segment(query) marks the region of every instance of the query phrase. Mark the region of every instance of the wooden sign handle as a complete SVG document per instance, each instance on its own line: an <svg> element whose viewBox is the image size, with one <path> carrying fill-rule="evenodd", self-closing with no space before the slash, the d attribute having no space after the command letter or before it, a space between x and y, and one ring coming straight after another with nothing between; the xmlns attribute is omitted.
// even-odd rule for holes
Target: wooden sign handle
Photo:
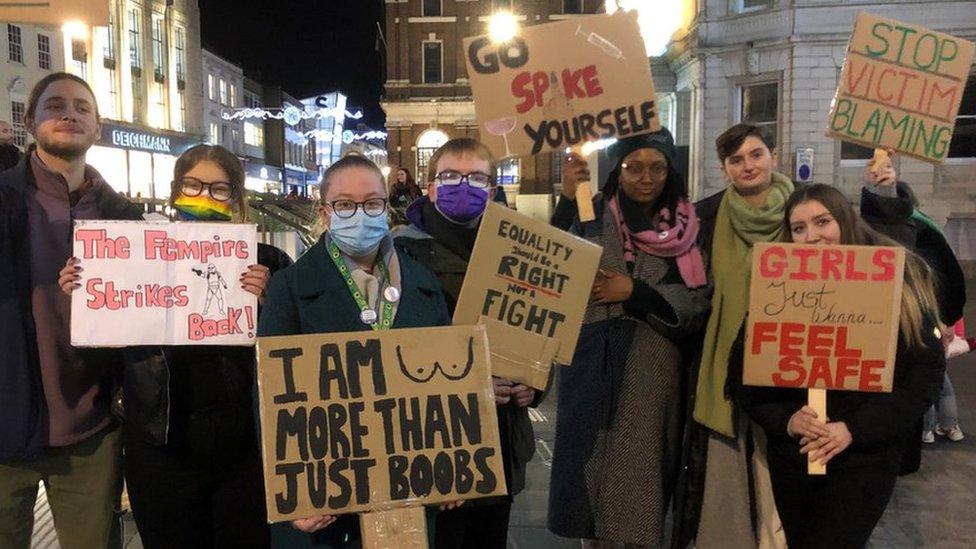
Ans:
<svg viewBox="0 0 976 549"><path fill-rule="evenodd" d="M826 389L808 389L808 404L817 414L819 419L823 421L827 417L826 410ZM808 461L808 475L826 475L826 466L816 462Z"/></svg>
<svg viewBox="0 0 976 549"><path fill-rule="evenodd" d="M369 512L360 514L360 521L363 549L428 549L425 512L423 506L411 507Z"/></svg>
<svg viewBox="0 0 976 549"><path fill-rule="evenodd" d="M576 200L579 216L581 222L586 222L595 220L595 213L593 208L592 195L590 187L588 182L581 182L577 184L576 195Z"/></svg>

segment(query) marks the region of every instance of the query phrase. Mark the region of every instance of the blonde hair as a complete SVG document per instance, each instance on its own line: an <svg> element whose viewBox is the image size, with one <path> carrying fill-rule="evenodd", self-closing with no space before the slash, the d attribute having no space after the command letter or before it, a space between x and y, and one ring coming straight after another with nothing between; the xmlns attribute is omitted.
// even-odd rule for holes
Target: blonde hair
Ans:
<svg viewBox="0 0 976 549"><path fill-rule="evenodd" d="M473 138L467 137L462 137L449 140L432 154L427 165L427 177L426 182L433 182L437 173L437 164L444 155L449 155L458 157L462 157L465 153L469 153L489 163L489 175L494 176L496 165L496 161L490 150L481 142Z"/></svg>

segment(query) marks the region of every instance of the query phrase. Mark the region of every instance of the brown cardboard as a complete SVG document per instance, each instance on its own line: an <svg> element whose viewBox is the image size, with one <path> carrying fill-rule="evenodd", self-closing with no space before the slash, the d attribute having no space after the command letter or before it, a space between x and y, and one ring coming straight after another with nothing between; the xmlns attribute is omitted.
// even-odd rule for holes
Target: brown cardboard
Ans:
<svg viewBox="0 0 976 549"><path fill-rule="evenodd" d="M976 46L971 42L916 25L861 12L857 17L838 85L828 119L828 136L875 148L890 148L910 156L933 163L942 163L947 153Z"/></svg>
<svg viewBox="0 0 976 549"><path fill-rule="evenodd" d="M0 21L7 21L17 23L30 23L60 25L71 22L81 22L88 26L109 26L109 1L80 0L6 0L0 3Z"/></svg>
<svg viewBox="0 0 976 549"><path fill-rule="evenodd" d="M560 340L556 358L561 364L569 364L574 354L585 311L602 252L601 247L537 220L491 202L483 216L454 314L454 324L475 324L482 315L527 331ZM517 351L517 356L531 356L534 351L530 348Z"/></svg>
<svg viewBox="0 0 976 549"><path fill-rule="evenodd" d="M486 327L489 343L492 375L519 383L543 391L547 388L551 368L559 346L558 340L529 332L481 315L478 322Z"/></svg>
<svg viewBox="0 0 976 549"><path fill-rule="evenodd" d="M504 495L506 488L484 326L445 327L259 338L257 345L259 402L266 497L269 521L274 522L318 515L371 511ZM313 486L325 488L321 491L309 489L309 470L314 478ZM420 417L414 429L408 419ZM334 436L338 424L342 437ZM328 479L319 484L323 471Z"/></svg>
<svg viewBox="0 0 976 549"><path fill-rule="evenodd" d="M487 36L468 37L463 41L464 55L474 98L481 139L497 157L530 155L550 151L604 138L616 138L656 131L660 127L649 62L639 31L636 12L619 12L612 15L596 15L522 28L516 37L504 44L493 44Z"/></svg>
<svg viewBox="0 0 976 549"><path fill-rule="evenodd" d="M419 506L365 513L360 515L360 521L362 537L362 549L428 549L428 542L424 508Z"/></svg>
<svg viewBox="0 0 976 549"><path fill-rule="evenodd" d="M875 149L872 159L870 162L870 171L876 174L882 169L890 157L887 151L883 149Z"/></svg>
<svg viewBox="0 0 976 549"><path fill-rule="evenodd" d="M754 247L746 337L743 383L748 385L884 392L891 392L897 343L905 252L899 247L838 246L760 243Z"/></svg>

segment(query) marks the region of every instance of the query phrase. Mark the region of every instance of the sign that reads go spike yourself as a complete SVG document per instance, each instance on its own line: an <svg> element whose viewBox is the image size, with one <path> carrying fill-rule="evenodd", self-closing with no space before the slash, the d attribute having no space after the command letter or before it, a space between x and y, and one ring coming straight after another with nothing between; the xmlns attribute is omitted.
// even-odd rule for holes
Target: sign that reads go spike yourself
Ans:
<svg viewBox="0 0 976 549"><path fill-rule="evenodd" d="M648 57L639 30L636 12L619 12L612 15L596 15L523 28L518 35L504 43L493 43L487 35L464 39L465 58L474 98L481 139L499 157L530 155L608 138L618 138L656 131L660 127Z"/></svg>

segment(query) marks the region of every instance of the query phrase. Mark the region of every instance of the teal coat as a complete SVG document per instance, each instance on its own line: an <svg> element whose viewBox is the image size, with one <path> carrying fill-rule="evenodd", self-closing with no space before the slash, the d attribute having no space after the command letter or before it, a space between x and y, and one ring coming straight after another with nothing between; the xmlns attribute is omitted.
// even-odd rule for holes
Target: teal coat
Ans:
<svg viewBox="0 0 976 549"><path fill-rule="evenodd" d="M360 310L347 288L343 278L328 255L327 246L323 237L294 264L276 273L268 285L258 324L258 337L268 336L363 331L372 330L359 319ZM402 297L398 305L393 325L394 329L451 325L451 320L439 280L424 266L400 251L396 251L400 265ZM345 549L359 547L359 522L357 514L342 515L335 523L312 535L304 534L285 523L272 526L272 546L284 548L308 547ZM428 509L428 535L433 543L433 524L430 518L436 510Z"/></svg>

